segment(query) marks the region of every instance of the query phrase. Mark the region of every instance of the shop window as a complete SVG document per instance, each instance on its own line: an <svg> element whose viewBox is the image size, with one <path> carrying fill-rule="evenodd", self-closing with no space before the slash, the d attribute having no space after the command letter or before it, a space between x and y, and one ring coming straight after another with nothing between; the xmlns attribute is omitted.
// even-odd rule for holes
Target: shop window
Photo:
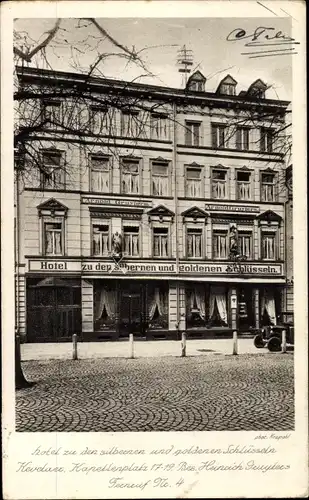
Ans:
<svg viewBox="0 0 309 500"><path fill-rule="evenodd" d="M213 258L218 259L224 259L228 258L229 251L228 246L228 231L226 230L214 230L213 233Z"/></svg>
<svg viewBox="0 0 309 500"><path fill-rule="evenodd" d="M156 140L168 140L169 138L168 116L164 114L151 113L150 121L151 139Z"/></svg>
<svg viewBox="0 0 309 500"><path fill-rule="evenodd" d="M276 233L274 233L262 232L262 259L265 260L275 260L276 258Z"/></svg>
<svg viewBox="0 0 309 500"><path fill-rule="evenodd" d="M127 256L135 257L139 256L140 248L140 232L139 227L134 227L128 226L123 228L124 240L124 255Z"/></svg>
<svg viewBox="0 0 309 500"><path fill-rule="evenodd" d="M142 123L141 118L140 120L138 111L135 111L131 110L129 111L123 111L121 117L121 135L125 137L137 138L141 133Z"/></svg>
<svg viewBox="0 0 309 500"><path fill-rule="evenodd" d="M275 174L273 173L262 173L261 176L261 201L267 202L271 202L276 201L275 188Z"/></svg>
<svg viewBox="0 0 309 500"><path fill-rule="evenodd" d="M210 286L209 303L209 327L223 327L228 325L227 310L227 293L225 287L215 286Z"/></svg>
<svg viewBox="0 0 309 500"><path fill-rule="evenodd" d="M91 190L95 192L100 192L105 193L110 192L110 161L108 157L99 155L91 155L90 159L91 175Z"/></svg>
<svg viewBox="0 0 309 500"><path fill-rule="evenodd" d="M165 285L149 284L148 287L147 299L148 307L148 313L149 329L168 329L168 290Z"/></svg>
<svg viewBox="0 0 309 500"><path fill-rule="evenodd" d="M114 328L117 314L117 291L115 287L110 287L104 286L100 283L99 285L95 286L94 301L94 315L95 329L98 330L106 328L104 327Z"/></svg>
<svg viewBox="0 0 309 500"><path fill-rule="evenodd" d="M186 242L187 256L189 258L201 258L202 256L202 229L198 228L187 228Z"/></svg>
<svg viewBox="0 0 309 500"><path fill-rule="evenodd" d="M64 251L63 222L48 222L44 221L43 230L43 240L44 246L43 253L46 255L63 255Z"/></svg>
<svg viewBox="0 0 309 500"><path fill-rule="evenodd" d="M93 224L92 231L93 242L92 247L92 251L93 255L100 256L108 256L110 252L110 230L109 225L103 224Z"/></svg>
<svg viewBox="0 0 309 500"><path fill-rule="evenodd" d="M90 129L93 134L110 134L109 125L108 108L104 106L91 106L89 111L90 115L89 120L90 118Z"/></svg>
<svg viewBox="0 0 309 500"><path fill-rule="evenodd" d="M236 149L241 150L245 150L245 151L249 150L249 133L250 129L246 127L237 127L236 132Z"/></svg>
<svg viewBox="0 0 309 500"><path fill-rule="evenodd" d="M262 326L273 325L277 325L278 303L278 299L276 302L275 291L269 288L267 290L266 288L261 290L260 295L260 317Z"/></svg>
<svg viewBox="0 0 309 500"><path fill-rule="evenodd" d="M154 257L168 257L169 254L168 249L168 228L155 227L154 229L153 227L153 253Z"/></svg>
<svg viewBox="0 0 309 500"><path fill-rule="evenodd" d="M139 194L139 160L135 159L122 159L121 170L122 194Z"/></svg>
<svg viewBox="0 0 309 500"><path fill-rule="evenodd" d="M245 256L248 260L252 258L252 232L247 232L239 231L238 234L238 249L239 253L241 256Z"/></svg>
<svg viewBox="0 0 309 500"><path fill-rule="evenodd" d="M199 146L200 142L200 137L201 123L197 122L190 121L186 121L185 124L185 145L192 146Z"/></svg>
<svg viewBox="0 0 309 500"><path fill-rule="evenodd" d="M205 327L206 323L206 298L205 287L200 285L196 285L191 288L187 289L186 296L186 318L187 328L198 328Z"/></svg>
<svg viewBox="0 0 309 500"><path fill-rule="evenodd" d="M166 161L152 161L152 194L155 196L168 196L169 188L169 163Z"/></svg>
<svg viewBox="0 0 309 500"><path fill-rule="evenodd" d="M212 147L215 149L222 149L226 147L226 126L222 124L212 124L211 128L212 134Z"/></svg>
<svg viewBox="0 0 309 500"><path fill-rule="evenodd" d="M186 166L186 180L185 184L186 192L186 197L193 198L199 198L203 196L202 191L202 169L199 167L192 167L188 166L187 168Z"/></svg>
<svg viewBox="0 0 309 500"><path fill-rule="evenodd" d="M47 151L41 151L41 189L59 189L64 188L64 165L62 159L62 152L55 150L51 150Z"/></svg>
<svg viewBox="0 0 309 500"><path fill-rule="evenodd" d="M237 199L246 201L251 199L251 173L249 172L238 171L236 172L237 192Z"/></svg>
<svg viewBox="0 0 309 500"><path fill-rule="evenodd" d="M263 152L271 153L273 152L274 140L274 130L272 129L263 128L261 129L260 142L260 151Z"/></svg>
<svg viewBox="0 0 309 500"><path fill-rule="evenodd" d="M227 195L227 174L226 170L212 169L212 197L215 199L225 199Z"/></svg>

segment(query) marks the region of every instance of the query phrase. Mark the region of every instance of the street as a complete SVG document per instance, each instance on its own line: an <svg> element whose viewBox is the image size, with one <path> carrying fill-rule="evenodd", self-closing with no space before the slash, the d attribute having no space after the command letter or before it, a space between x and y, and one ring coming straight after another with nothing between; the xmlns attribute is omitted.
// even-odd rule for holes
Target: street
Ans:
<svg viewBox="0 0 309 500"><path fill-rule="evenodd" d="M18 431L82 431L86 432L133 431L233 431L239 430L258 431L285 431L294 429L294 399L293 354L271 353L259 350L257 354L245 354L237 356L209 353L205 356L126 359L118 358L67 360L42 360L24 361L22 365L26 378L37 383L32 387L16 392L16 427Z"/></svg>

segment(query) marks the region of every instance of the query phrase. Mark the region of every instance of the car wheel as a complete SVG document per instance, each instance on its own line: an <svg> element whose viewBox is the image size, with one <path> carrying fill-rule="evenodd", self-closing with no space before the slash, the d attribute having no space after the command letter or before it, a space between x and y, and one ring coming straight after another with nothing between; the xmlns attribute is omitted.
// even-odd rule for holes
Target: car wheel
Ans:
<svg viewBox="0 0 309 500"><path fill-rule="evenodd" d="M264 347L265 343L261 334L257 334L254 338L254 346L257 348L262 348Z"/></svg>
<svg viewBox="0 0 309 500"><path fill-rule="evenodd" d="M268 346L269 351L273 352L277 352L281 350L281 340L277 337L272 337L269 339Z"/></svg>

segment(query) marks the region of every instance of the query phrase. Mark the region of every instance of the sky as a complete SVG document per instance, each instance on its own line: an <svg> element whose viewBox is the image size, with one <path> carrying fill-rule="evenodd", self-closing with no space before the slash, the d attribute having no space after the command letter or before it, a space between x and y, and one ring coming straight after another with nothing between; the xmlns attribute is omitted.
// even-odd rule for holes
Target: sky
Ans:
<svg viewBox="0 0 309 500"><path fill-rule="evenodd" d="M105 77L132 81L136 81L177 88L181 88L183 84L181 75L178 71L177 60L177 53L183 46L192 51L194 63L192 69L199 69L207 79L205 91L215 91L221 79L229 73L238 83L236 91L246 90L251 83L260 77L270 87L266 97L273 99L292 100L292 55L265 56L256 58L241 54L252 50L245 47L246 40L227 41L227 37L231 31L241 27L248 35L254 33L255 29L262 26L289 34L291 28L289 18L165 18L161 18L111 18L103 19L97 18L97 22L119 43L130 49L134 48L140 55L153 76L145 76L145 71L133 63L127 64L127 60L118 55L124 53L112 44L109 40L101 36L95 27L85 20L79 26L77 19L68 18L62 20L60 29L48 53L48 60L53 69L67 71L77 70L72 65L74 60L78 68L87 70L96 58L98 51L107 55L98 68ZM34 45L46 36L46 31L53 27L55 19L16 19L15 29L20 39L19 46L25 43Z"/></svg>

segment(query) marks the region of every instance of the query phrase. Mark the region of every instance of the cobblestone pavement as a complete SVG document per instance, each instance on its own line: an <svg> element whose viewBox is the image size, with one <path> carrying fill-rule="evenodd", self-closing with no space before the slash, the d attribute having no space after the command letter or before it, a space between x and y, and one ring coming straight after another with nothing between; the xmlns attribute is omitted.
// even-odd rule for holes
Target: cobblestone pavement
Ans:
<svg viewBox="0 0 309 500"><path fill-rule="evenodd" d="M16 427L18 431L157 431L270 430L277 431L294 430L294 403L293 354L267 353L253 355L174 358L113 359L87 360L29 361L23 363L24 372L28 380L37 382L33 387L17 391L16 402Z"/></svg>

